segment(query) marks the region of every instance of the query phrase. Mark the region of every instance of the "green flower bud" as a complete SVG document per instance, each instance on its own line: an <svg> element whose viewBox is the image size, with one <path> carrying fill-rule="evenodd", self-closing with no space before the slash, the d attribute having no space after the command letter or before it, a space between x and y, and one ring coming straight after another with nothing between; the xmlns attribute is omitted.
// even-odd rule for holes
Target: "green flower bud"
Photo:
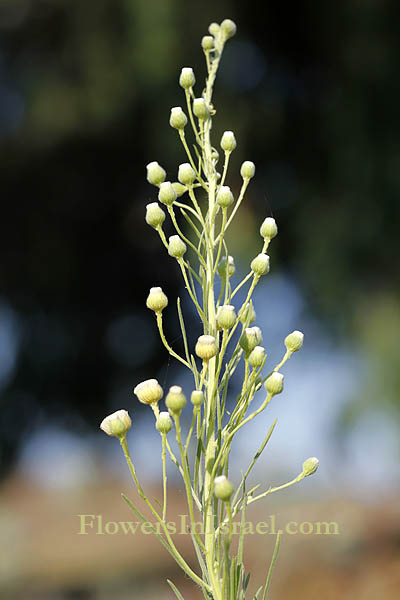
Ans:
<svg viewBox="0 0 400 600"><path fill-rule="evenodd" d="M214 493L217 498L223 501L229 501L234 491L234 487L232 483L223 475L222 475L215 478L214 483Z"/></svg>
<svg viewBox="0 0 400 600"><path fill-rule="evenodd" d="M165 404L172 414L180 414L181 410L185 407L186 403L186 398L183 392L181 387L174 385L170 389L166 397Z"/></svg>
<svg viewBox="0 0 400 600"><path fill-rule="evenodd" d="M288 351L288 352L292 353L297 351L300 350L303 344L304 335L302 332L295 330L285 338L285 345Z"/></svg>
<svg viewBox="0 0 400 600"><path fill-rule="evenodd" d="M232 152L236 147L236 140L233 132L231 131L225 131L222 136L220 144L222 149L226 152Z"/></svg>
<svg viewBox="0 0 400 600"><path fill-rule="evenodd" d="M220 27L218 23L214 22L212 23L211 23L208 29L209 33L215 37L216 36L217 36L220 30Z"/></svg>
<svg viewBox="0 0 400 600"><path fill-rule="evenodd" d="M192 88L195 84L195 76L192 68L190 67L185 67L183 68L182 68L179 80L179 83L182 88L187 90Z"/></svg>
<svg viewBox="0 0 400 600"><path fill-rule="evenodd" d="M274 218L270 217L267 217L263 222L260 228L260 235L265 239L271 240L272 239L277 235L278 229Z"/></svg>
<svg viewBox="0 0 400 600"><path fill-rule="evenodd" d="M168 434L172 427L172 421L169 413L165 411L164 412L160 412L157 418L156 423L156 429L162 434Z"/></svg>
<svg viewBox="0 0 400 600"><path fill-rule="evenodd" d="M273 372L267 379L265 383L265 387L268 393L275 395L280 394L283 390L283 382L284 378L283 374L277 372Z"/></svg>
<svg viewBox="0 0 400 600"><path fill-rule="evenodd" d="M168 304L168 300L167 296L163 292L161 287L152 287L147 298L146 303L147 308L157 313L162 311Z"/></svg>
<svg viewBox="0 0 400 600"><path fill-rule="evenodd" d="M161 227L166 217L165 213L156 201L146 206L146 214L145 219L148 225L149 225L155 229Z"/></svg>
<svg viewBox="0 0 400 600"><path fill-rule="evenodd" d="M204 396L203 392L198 390L193 390L191 396L191 402L194 406L198 407L202 405L204 401Z"/></svg>
<svg viewBox="0 0 400 600"><path fill-rule="evenodd" d="M147 180L150 184L158 186L165 181L166 175L166 171L160 166L158 162L154 161L147 165L146 170L147 168Z"/></svg>
<svg viewBox="0 0 400 600"><path fill-rule="evenodd" d="M204 36L202 39L201 43L203 50L208 51L213 49L214 45L214 38L211 36Z"/></svg>
<svg viewBox="0 0 400 600"><path fill-rule="evenodd" d="M216 355L218 351L217 345L215 337L208 335L201 335L198 339L195 347L195 351L198 357L205 361L208 360Z"/></svg>
<svg viewBox="0 0 400 600"><path fill-rule="evenodd" d="M217 317L216 318L218 326L222 329L230 329L235 324L237 316L236 315L234 306L230 305L219 306L217 313Z"/></svg>
<svg viewBox="0 0 400 600"><path fill-rule="evenodd" d="M130 428L132 423L129 415L127 411L123 409L121 409L104 418L100 425L100 427L107 435L116 437L120 439L124 437Z"/></svg>
<svg viewBox="0 0 400 600"><path fill-rule="evenodd" d="M243 161L241 168L240 173L243 179L248 180L254 177L255 173L255 166L253 162L249 161L245 161L244 163Z"/></svg>
<svg viewBox="0 0 400 600"><path fill-rule="evenodd" d="M150 379L142 382L137 385L134 389L134 393L138 398L140 402L147 405L156 404L160 401L163 395L163 391L161 387L156 379Z"/></svg>
<svg viewBox="0 0 400 600"><path fill-rule="evenodd" d="M236 269L233 257L229 255L227 259L226 256L221 259L217 267L217 271L220 277L222 278L226 278L227 272L230 278L231 277L235 274Z"/></svg>
<svg viewBox="0 0 400 600"><path fill-rule="evenodd" d="M160 187L158 197L159 201L167 206L171 206L176 199L177 195L172 184L168 181L169 182L164 182L160 184Z"/></svg>
<svg viewBox="0 0 400 600"><path fill-rule="evenodd" d="M304 461L304 462L302 466L303 468L303 474L305 477L309 476L313 474L317 471L319 464L319 460L315 457L311 457Z"/></svg>
<svg viewBox="0 0 400 600"><path fill-rule="evenodd" d="M235 23L230 19L226 19L221 23L220 28L222 34L225 39L228 39L234 36L237 30L237 27Z"/></svg>
<svg viewBox="0 0 400 600"><path fill-rule="evenodd" d="M233 202L233 195L229 186L221 186L216 197L216 200L219 205L223 208L228 208Z"/></svg>
<svg viewBox="0 0 400 600"><path fill-rule="evenodd" d="M173 182L172 185L172 187L175 192L177 197L179 197L183 195L187 190L186 186L185 186L178 182Z"/></svg>
<svg viewBox="0 0 400 600"><path fill-rule="evenodd" d="M254 368L258 368L261 367L264 363L266 356L265 349L261 346L256 346L252 351L249 356L249 361L250 365Z"/></svg>
<svg viewBox="0 0 400 600"><path fill-rule="evenodd" d="M168 254L172 257L179 259L183 257L187 250L187 246L181 239L178 235L174 235L170 237L169 236Z"/></svg>
<svg viewBox="0 0 400 600"><path fill-rule="evenodd" d="M269 261L269 255L261 253L253 259L250 266L252 270L256 275L260 276L264 275L268 273L270 268Z"/></svg>
<svg viewBox="0 0 400 600"><path fill-rule="evenodd" d="M255 326L250 328L245 328L239 340L239 344L244 351L247 356L253 351L255 347L260 345L262 341L262 333L259 327Z"/></svg>
<svg viewBox="0 0 400 600"><path fill-rule="evenodd" d="M179 164L178 174L178 178L180 182L186 186L191 186L195 180L196 178L196 174L194 170L190 164L188 163L184 163L180 165Z"/></svg>
<svg viewBox="0 0 400 600"><path fill-rule="evenodd" d="M256 313L254 309L253 301L251 299L250 301L246 306L240 318L241 323L244 324L250 325L251 324L255 321L256 317Z"/></svg>
<svg viewBox="0 0 400 600"><path fill-rule="evenodd" d="M181 107L173 107L171 110L170 118L169 122L170 126L178 130L184 129L187 123L187 118Z"/></svg>
<svg viewBox="0 0 400 600"><path fill-rule="evenodd" d="M202 120L206 120L208 119L210 115L209 110L205 101L204 98L197 98L193 100L193 112L198 119Z"/></svg>

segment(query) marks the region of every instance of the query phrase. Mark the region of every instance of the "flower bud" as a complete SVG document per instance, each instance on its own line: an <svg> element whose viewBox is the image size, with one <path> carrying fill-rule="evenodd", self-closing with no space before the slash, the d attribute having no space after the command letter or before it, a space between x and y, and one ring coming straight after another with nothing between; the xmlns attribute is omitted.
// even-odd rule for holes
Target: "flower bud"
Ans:
<svg viewBox="0 0 400 600"><path fill-rule="evenodd" d="M126 410L121 409L104 418L100 425L100 427L107 435L117 437L121 439L126 435L126 433L130 428L132 423L129 415Z"/></svg>
<svg viewBox="0 0 400 600"><path fill-rule="evenodd" d="M156 201L146 206L146 214L145 219L148 225L149 225L155 229L161 227L166 217L165 213Z"/></svg>
<svg viewBox="0 0 400 600"><path fill-rule="evenodd" d="M249 325L253 323L255 321L256 317L256 313L254 309L253 301L251 299L250 301L246 306L244 310L241 315L240 320L242 324L246 324Z"/></svg>
<svg viewBox="0 0 400 600"><path fill-rule="evenodd" d="M261 346L256 346L252 351L249 356L249 361L250 365L254 368L258 368L262 366L265 360L266 356L265 349Z"/></svg>
<svg viewBox="0 0 400 600"><path fill-rule="evenodd" d="M185 243L181 239L178 235L174 235L169 238L168 253L171 257L178 259L182 258L186 251L187 251L187 247Z"/></svg>
<svg viewBox="0 0 400 600"><path fill-rule="evenodd" d="M147 168L147 180L150 184L158 186L165 181L166 175L166 171L160 166L158 162L154 161L147 165L146 170Z"/></svg>
<svg viewBox="0 0 400 600"><path fill-rule="evenodd" d="M175 192L177 197L179 197L183 195L187 190L186 186L185 186L178 182L173 182L172 185L172 187Z"/></svg>
<svg viewBox="0 0 400 600"><path fill-rule="evenodd" d="M309 476L313 474L317 471L319 464L319 460L315 457L311 457L304 461L304 462L302 466L303 468L303 474L305 477Z"/></svg>
<svg viewBox="0 0 400 600"><path fill-rule="evenodd" d="M197 118L202 120L206 120L208 119L210 115L209 110L205 101L204 98L197 98L193 100L193 112Z"/></svg>
<svg viewBox="0 0 400 600"><path fill-rule="evenodd" d="M211 36L203 36L202 41L201 39L201 44L204 51L209 51L213 49L214 45L214 38Z"/></svg>
<svg viewBox="0 0 400 600"><path fill-rule="evenodd" d="M259 327L255 326L250 328L245 328L239 340L239 344L244 351L247 356L253 351L255 347L260 345L262 341L262 333Z"/></svg>
<svg viewBox="0 0 400 600"><path fill-rule="evenodd" d="M215 37L219 33L220 29L220 27L218 23L214 22L212 23L211 23L208 29L209 33Z"/></svg>
<svg viewBox="0 0 400 600"><path fill-rule="evenodd" d="M270 268L269 261L269 255L261 253L253 259L250 266L252 270L256 275L260 276L264 275L268 273Z"/></svg>
<svg viewBox="0 0 400 600"><path fill-rule="evenodd" d="M138 397L139 401L145 404L149 405L158 403L161 399L163 395L163 391L161 387L156 379L150 379L142 382L137 385L134 389L134 394Z"/></svg>
<svg viewBox="0 0 400 600"><path fill-rule="evenodd" d="M229 501L234 491L234 487L232 483L223 475L222 475L215 478L214 483L214 493L217 498L223 501Z"/></svg>
<svg viewBox="0 0 400 600"><path fill-rule="evenodd" d="M221 186L216 197L216 200L219 205L223 208L228 208L233 202L233 195L231 191L229 186Z"/></svg>
<svg viewBox="0 0 400 600"><path fill-rule="evenodd" d="M216 355L218 351L217 345L215 337L208 335L201 335L198 339L195 347L195 351L198 357L205 361L208 360Z"/></svg>
<svg viewBox="0 0 400 600"><path fill-rule="evenodd" d="M190 164L188 163L184 163L180 165L179 164L178 174L178 178L179 182L180 182L186 186L190 186L192 185L196 178L196 174L194 170Z"/></svg>
<svg viewBox="0 0 400 600"><path fill-rule="evenodd" d="M300 350L303 344L304 335L302 332L295 330L285 338L285 345L288 351L288 352L292 353L297 351Z"/></svg>
<svg viewBox="0 0 400 600"><path fill-rule="evenodd" d="M182 68L179 80L179 83L182 88L187 90L191 88L195 85L195 76L192 68L190 67L185 67L183 68Z"/></svg>
<svg viewBox="0 0 400 600"><path fill-rule="evenodd" d="M228 39L234 36L237 30L237 27L235 23L230 19L226 19L221 23L220 28L222 34L225 39Z"/></svg>
<svg viewBox="0 0 400 600"><path fill-rule="evenodd" d="M147 298L146 303L147 308L157 313L162 311L168 304L168 300L167 296L163 292L161 287L152 287Z"/></svg>
<svg viewBox="0 0 400 600"><path fill-rule="evenodd" d="M243 161L241 168L240 173L243 179L248 179L248 180L254 177L255 173L255 166L253 162L249 161L245 161L244 163Z"/></svg>
<svg viewBox="0 0 400 600"><path fill-rule="evenodd" d="M181 387L174 385L170 389L166 397L165 404L172 414L179 414L186 404L186 398L183 392Z"/></svg>
<svg viewBox="0 0 400 600"><path fill-rule="evenodd" d="M167 206L171 206L176 199L177 195L172 184L168 181L169 182L164 182L160 184L160 187L158 197L159 201Z"/></svg>
<svg viewBox="0 0 400 600"><path fill-rule="evenodd" d="M236 270L234 261L233 257L229 255L228 258L226 256L221 259L217 267L217 271L218 273L221 278L226 278L227 272L229 277L231 277L235 274L235 270Z"/></svg>
<svg viewBox="0 0 400 600"><path fill-rule="evenodd" d="M201 406L204 401L204 396L203 392L198 390L194 390L191 394L191 402L194 406L198 407Z"/></svg>
<svg viewBox="0 0 400 600"><path fill-rule="evenodd" d="M217 317L216 318L218 326L222 329L230 329L235 324L237 316L236 315L234 306L230 305L219 306L217 313Z"/></svg>
<svg viewBox="0 0 400 600"><path fill-rule="evenodd" d="M184 129L187 123L187 118L181 107L173 107L171 110L170 118L169 122L170 126L178 130Z"/></svg>
<svg viewBox="0 0 400 600"><path fill-rule="evenodd" d="M169 413L165 411L164 412L160 412L157 418L156 423L156 429L162 434L166 434L171 430L172 426L172 421Z"/></svg>
<svg viewBox="0 0 400 600"><path fill-rule="evenodd" d="M263 222L260 228L260 235L265 239L271 240L272 239L277 235L278 229L274 218L270 217L267 217Z"/></svg>
<svg viewBox="0 0 400 600"><path fill-rule="evenodd" d="M280 394L283 390L283 382L284 378L283 374L277 372L273 372L267 379L265 383L265 387L268 393L275 395Z"/></svg>
<svg viewBox="0 0 400 600"><path fill-rule="evenodd" d="M220 144L222 149L226 152L232 152L236 147L236 140L233 132L231 131L225 131L221 139L221 140Z"/></svg>

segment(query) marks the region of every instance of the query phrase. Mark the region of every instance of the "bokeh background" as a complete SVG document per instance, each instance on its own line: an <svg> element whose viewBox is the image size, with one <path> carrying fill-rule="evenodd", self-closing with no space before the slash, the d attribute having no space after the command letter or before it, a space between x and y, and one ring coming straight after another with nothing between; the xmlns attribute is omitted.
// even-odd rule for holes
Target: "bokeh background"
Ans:
<svg viewBox="0 0 400 600"><path fill-rule="evenodd" d="M338 521L339 536L286 536L272 585L271 598L394 599L400 595L399 433L400 429L400 310L399 243L400 147L398 110L399 6L394 0L267 2L155 0L98 0L94 2L35 0L0 0L0 174L2 207L0 223L0 596L16 600L173 598L165 582L166 575L175 580L187 599L199 597L157 543L145 536L78 536L78 514L103 514L105 520L132 520L118 493L132 491L117 443L103 435L97 427L103 416L119 408L129 409L135 421L129 437L138 470L149 489L159 494L159 442L149 414L134 399L131 388L143 379L156 376L165 387L179 382L190 393L190 380L166 355L144 301L151 286L161 285L171 300L165 315L167 338L179 350L180 340L174 299L180 294L192 341L200 330L184 291L175 262L164 252L157 235L144 222L145 205L157 196L145 179L145 164L158 159L173 180L185 157L176 134L168 125L170 107L185 102L177 81L182 65L195 68L199 95L205 71L200 42L210 22L232 17L238 24L238 35L227 44L215 93L215 145L224 129L234 129L239 145L231 160L230 184L236 192L240 184L240 162L253 159L258 169L228 240L240 275L260 248L259 225L266 216L275 216L280 233L271 246L271 272L255 294L257 317L271 361L280 359L284 335L296 328L305 332L305 347L286 365L286 392L260 421L241 436L233 456L233 477L238 476L276 415L279 424L255 476L270 486L296 476L305 457L317 455L322 462L317 476L263 504L251 514L254 521L274 512L280 520ZM273 536L253 536L248 546L247 565L259 586L272 551ZM170 469L171 512L184 512L181 484ZM179 544L190 554L187 535Z"/></svg>

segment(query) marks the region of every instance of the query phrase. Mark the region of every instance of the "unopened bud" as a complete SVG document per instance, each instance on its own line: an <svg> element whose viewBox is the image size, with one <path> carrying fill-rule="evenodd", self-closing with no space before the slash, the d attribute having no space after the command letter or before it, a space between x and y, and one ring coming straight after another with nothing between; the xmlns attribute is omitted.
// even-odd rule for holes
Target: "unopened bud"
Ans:
<svg viewBox="0 0 400 600"><path fill-rule="evenodd" d="M180 165L179 164L178 175L179 182L180 182L186 186L191 186L195 180L196 178L196 174L194 170L190 164L188 163L184 163Z"/></svg>
<svg viewBox="0 0 400 600"><path fill-rule="evenodd" d="M253 301L251 299L250 301L246 306L244 310L241 315L240 320L242 324L246 324L249 325L253 323L255 321L256 317L256 313L254 309Z"/></svg>
<svg viewBox="0 0 400 600"><path fill-rule="evenodd" d="M261 253L252 260L251 265L251 269L256 275L260 276L264 275L269 272L270 267L269 262L269 255Z"/></svg>
<svg viewBox="0 0 400 600"><path fill-rule="evenodd" d="M147 165L146 170L147 168L147 180L150 184L158 186L165 181L166 175L166 171L160 166L158 162L154 161Z"/></svg>
<svg viewBox="0 0 400 600"><path fill-rule="evenodd" d="M172 426L172 421L169 413L165 411L164 412L160 412L157 418L156 423L156 429L162 434L166 434L171 430Z"/></svg>
<svg viewBox="0 0 400 600"><path fill-rule="evenodd" d="M149 405L158 403L161 399L163 395L163 391L161 387L156 379L150 379L142 382L137 385L134 389L134 394L138 397L139 401L145 404Z"/></svg>
<svg viewBox="0 0 400 600"><path fill-rule="evenodd" d="M168 304L168 299L161 287L152 287L147 298L146 303L147 308L157 313L162 311Z"/></svg>
<svg viewBox="0 0 400 600"><path fill-rule="evenodd" d="M230 278L234 275L236 270L234 261L233 257L229 255L228 257L224 256L220 261L217 267L217 271L221 278L226 278L227 274Z"/></svg>
<svg viewBox="0 0 400 600"><path fill-rule="evenodd" d="M185 243L181 239L178 235L174 235L169 238L168 253L171 257L178 259L182 258L186 251L187 251L187 247Z"/></svg>
<svg viewBox="0 0 400 600"><path fill-rule="evenodd" d="M204 98L197 98L193 100L193 112L197 118L202 120L206 120L208 119L210 115L209 110L205 101Z"/></svg>
<svg viewBox="0 0 400 600"><path fill-rule="evenodd" d="M223 208L228 208L233 202L233 195L229 186L221 186L216 197L216 200L219 205Z"/></svg>
<svg viewBox="0 0 400 600"><path fill-rule="evenodd" d="M201 335L198 339L195 347L195 351L198 357L205 361L210 359L216 355L218 351L217 345L215 337L208 335Z"/></svg>
<svg viewBox="0 0 400 600"><path fill-rule="evenodd" d="M277 235L278 231L278 230L275 219L271 217L267 217L263 222L260 228L260 235L265 239L271 240L272 239Z"/></svg>
<svg viewBox="0 0 400 600"><path fill-rule="evenodd" d="M273 372L267 379L265 383L265 387L267 391L272 395L280 394L283 390L283 382L284 378L283 374L277 372Z"/></svg>
<svg viewBox="0 0 400 600"><path fill-rule="evenodd" d="M156 201L146 206L146 214L145 219L148 225L149 225L155 229L161 227L166 217L165 213Z"/></svg>
<svg viewBox="0 0 400 600"><path fill-rule="evenodd" d="M236 140L233 132L231 131L225 131L222 136L220 144L222 149L226 152L232 152L236 147Z"/></svg>
<svg viewBox="0 0 400 600"><path fill-rule="evenodd" d="M258 368L262 366L264 364L266 356L265 349L261 346L256 346L252 351L249 356L249 361L250 365L254 368Z"/></svg>
<svg viewBox="0 0 400 600"><path fill-rule="evenodd" d="M211 36L204 36L202 39L201 44L203 49L206 51L212 50L214 46L214 38Z"/></svg>
<svg viewBox="0 0 400 600"><path fill-rule="evenodd" d="M285 338L285 345L288 351L288 352L292 353L297 351L300 350L303 344L304 335L302 332L295 330Z"/></svg>
<svg viewBox="0 0 400 600"><path fill-rule="evenodd" d="M130 428L132 423L129 415L126 410L121 409L104 418L100 425L100 427L107 435L117 437L120 439L125 437L126 433Z"/></svg>
<svg viewBox="0 0 400 600"><path fill-rule="evenodd" d="M185 186L178 182L173 182L172 185L172 187L175 192L177 197L179 197L183 195L187 190L186 186Z"/></svg>
<svg viewBox="0 0 400 600"><path fill-rule="evenodd" d="M204 396L203 392L198 390L194 390L191 394L191 402L194 406L198 407L202 405L204 401Z"/></svg>
<svg viewBox="0 0 400 600"><path fill-rule="evenodd" d="M208 29L209 33L215 37L219 33L220 29L220 25L218 23L214 22L212 23L211 23Z"/></svg>
<svg viewBox="0 0 400 600"><path fill-rule="evenodd" d="M181 107L173 107L171 110L170 118L169 122L170 126L178 130L182 129L186 126L187 122L187 118Z"/></svg>
<svg viewBox="0 0 400 600"><path fill-rule="evenodd" d="M255 347L260 345L262 341L262 333L260 328L256 326L249 328L245 328L239 340L239 344L244 351L247 356L253 351Z"/></svg>
<svg viewBox="0 0 400 600"><path fill-rule="evenodd" d="M182 68L180 76L179 81L180 86L184 89L188 89L192 88L195 84L195 76L192 68L190 67L186 67Z"/></svg>
<svg viewBox="0 0 400 600"><path fill-rule="evenodd" d="M228 480L226 476L222 475L215 478L214 483L214 493L217 498L223 501L229 501L234 491L234 487L232 483Z"/></svg>
<svg viewBox="0 0 400 600"><path fill-rule="evenodd" d="M235 23L230 19L226 19L221 23L220 28L222 34L225 39L228 39L234 36L237 30L237 27Z"/></svg>
<svg viewBox="0 0 400 600"><path fill-rule="evenodd" d="M180 386L173 385L170 389L166 397L165 404L172 414L179 414L186 404L186 398Z"/></svg>
<svg viewBox="0 0 400 600"><path fill-rule="evenodd" d="M167 206L171 206L176 199L177 195L172 184L168 181L169 182L164 182L160 184L160 187L158 197L159 201Z"/></svg>
<svg viewBox="0 0 400 600"><path fill-rule="evenodd" d="M217 313L217 317L216 318L218 326L222 329L230 329L235 324L236 320L236 315L234 306L230 305L219 306Z"/></svg>
<svg viewBox="0 0 400 600"><path fill-rule="evenodd" d="M240 173L243 179L247 179L248 180L254 177L255 173L255 166L253 162L249 161L245 161L244 163L243 161L241 168Z"/></svg>
<svg viewBox="0 0 400 600"><path fill-rule="evenodd" d="M302 466L303 468L303 474L305 477L309 476L313 474L317 471L319 464L319 460L315 457L311 457L304 461L304 462Z"/></svg>

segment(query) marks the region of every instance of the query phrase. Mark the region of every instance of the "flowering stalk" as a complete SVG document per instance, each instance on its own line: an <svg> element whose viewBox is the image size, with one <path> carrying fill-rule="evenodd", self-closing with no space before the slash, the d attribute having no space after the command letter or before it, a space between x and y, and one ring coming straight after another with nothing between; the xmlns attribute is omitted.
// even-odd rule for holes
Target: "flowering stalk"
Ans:
<svg viewBox="0 0 400 600"><path fill-rule="evenodd" d="M169 123L177 132L188 160L179 166L177 182L166 181L167 173L155 160L147 165L147 181L158 188L158 200L165 210L155 201L146 206L146 221L158 234L170 257L178 262L187 292L203 325L203 331L194 348L194 354L190 352L179 297L177 304L180 325L184 342L185 356L180 356L171 346L164 334L162 314L168 305L168 298L160 287L152 287L145 305L154 312L161 340L169 354L192 372L194 389L191 393L192 419L188 431L183 430L181 416L183 410L188 410L186 397L180 385L172 385L164 401L169 412L158 410L164 391L155 378L139 383L133 390L139 401L151 407L161 439L162 480L162 500L156 508L143 489L129 452L126 434L132 422L124 409L105 418L100 427L109 435L118 437L138 493L159 526L151 529L184 571L202 590L205 598L216 600L245 599L248 580L243 564L244 534L241 527L237 548L232 548L235 517L240 513L243 524L248 505L300 481L316 471L319 461L313 457L305 461L301 472L288 482L254 494L259 485L247 490L246 484L250 473L271 437L276 421L272 425L237 487L228 479L230 450L236 433L266 409L275 396L282 392L284 376L280 371L291 355L303 346L303 334L296 330L285 338L286 351L279 363L263 375L267 355L262 345L262 332L258 326L250 326L256 318L251 296L260 279L269 273L270 261L267 251L271 241L278 233L274 218L267 217L259 227L263 243L259 254L251 261L249 273L232 290L231 281L235 274L234 260L228 253L225 234L240 207L251 179L255 176L255 164L246 160L241 167L242 186L236 201L229 186L225 185L231 156L237 145L233 131L225 131L219 143L224 155L221 174L217 172L220 155L212 143L212 123L215 112L212 100L214 85L225 42L237 32L234 22L226 18L220 25L212 23L202 41L207 70L206 84L201 96L195 98L194 87L196 79L191 67L182 68L179 83L184 91L189 119L181 107L172 107ZM180 472L187 499L190 532L201 571L196 573L187 563L176 547L167 526L167 455ZM231 378L241 362L245 362L243 383L233 408L228 412L226 408ZM278 536L265 583L253 597L266 599L272 571L279 548ZM162 229L167 212L177 233L167 240ZM194 235L184 234L178 224L175 211L182 213ZM235 306L232 299L246 283L248 287L243 304ZM252 402L264 383L268 395L254 410ZM195 145L191 151L184 131L189 122L193 133ZM177 457L167 437L174 425L178 451ZM148 519L127 497L122 496L141 521ZM183 598L173 583L168 581L177 598ZM186 203L177 199L187 195ZM193 447L193 459L188 451Z"/></svg>

